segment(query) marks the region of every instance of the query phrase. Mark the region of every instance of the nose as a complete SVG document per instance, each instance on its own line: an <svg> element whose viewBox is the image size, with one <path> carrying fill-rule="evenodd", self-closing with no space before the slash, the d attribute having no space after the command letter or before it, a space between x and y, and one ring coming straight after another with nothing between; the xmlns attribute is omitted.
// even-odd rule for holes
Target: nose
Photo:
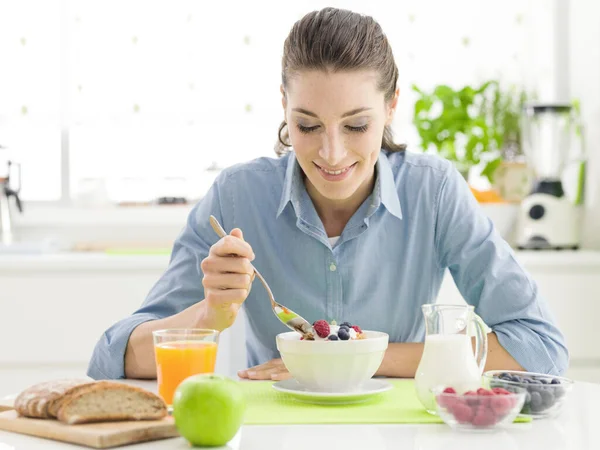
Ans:
<svg viewBox="0 0 600 450"><path fill-rule="evenodd" d="M345 159L347 152L342 138L336 130L323 133L323 141L319 155L330 167L336 167Z"/></svg>

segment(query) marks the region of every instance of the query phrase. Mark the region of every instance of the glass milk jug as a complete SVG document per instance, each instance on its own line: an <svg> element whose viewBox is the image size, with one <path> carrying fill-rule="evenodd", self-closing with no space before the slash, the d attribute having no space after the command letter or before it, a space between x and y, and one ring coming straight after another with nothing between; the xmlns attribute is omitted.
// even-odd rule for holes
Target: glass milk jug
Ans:
<svg viewBox="0 0 600 450"><path fill-rule="evenodd" d="M437 387L454 387L459 394L468 390L477 390L481 385L481 376L485 365L487 354L487 337L483 321L474 312L473 306L469 305L424 304L422 308L426 329L426 335L423 353L415 377L415 385L418 397L420 401L429 413L436 414L434 396L430 390ZM474 324L476 343L475 356L473 352L471 337L468 332L470 324Z"/></svg>

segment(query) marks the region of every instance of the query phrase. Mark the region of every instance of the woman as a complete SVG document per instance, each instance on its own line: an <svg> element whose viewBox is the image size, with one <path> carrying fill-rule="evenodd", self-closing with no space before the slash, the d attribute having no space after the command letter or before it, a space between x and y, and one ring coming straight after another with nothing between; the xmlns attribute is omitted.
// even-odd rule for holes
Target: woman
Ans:
<svg viewBox="0 0 600 450"><path fill-rule="evenodd" d="M97 345L87 374L95 378L155 378L152 331L161 328L196 327L224 330L233 324L240 308L245 307L248 366L239 376L254 379L280 379L289 376L277 353L275 335L287 330L273 314L263 288L251 290L252 276L251 261L269 282L276 299L312 322L319 319L355 322L363 328L388 332L391 343L377 375L413 378L423 350L424 326L420 305L434 302L447 267L464 297L491 328L487 368L520 369L561 375L568 366L568 354L563 338L535 284L514 257L512 251L480 209L466 183L449 162L438 157L409 153L393 142L390 127L398 100L397 71L391 48L379 25L372 18L331 7L308 14L294 25L284 45L281 92L285 120L279 130L278 159L262 158L224 170L203 199L191 211L187 225L174 244L170 265L138 311L108 329ZM208 216L214 215L231 235L217 241Z"/></svg>

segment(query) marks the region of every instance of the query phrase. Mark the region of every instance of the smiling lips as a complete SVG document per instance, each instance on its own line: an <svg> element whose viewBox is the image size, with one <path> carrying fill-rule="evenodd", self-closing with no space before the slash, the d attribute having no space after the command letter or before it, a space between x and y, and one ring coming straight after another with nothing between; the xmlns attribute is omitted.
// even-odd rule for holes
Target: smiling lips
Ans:
<svg viewBox="0 0 600 450"><path fill-rule="evenodd" d="M356 163L353 164L340 169L333 170L329 169L324 169L326 168L320 166L315 163L315 166L318 168L319 172L323 178L329 181L339 181L343 180L348 177L356 165Z"/></svg>

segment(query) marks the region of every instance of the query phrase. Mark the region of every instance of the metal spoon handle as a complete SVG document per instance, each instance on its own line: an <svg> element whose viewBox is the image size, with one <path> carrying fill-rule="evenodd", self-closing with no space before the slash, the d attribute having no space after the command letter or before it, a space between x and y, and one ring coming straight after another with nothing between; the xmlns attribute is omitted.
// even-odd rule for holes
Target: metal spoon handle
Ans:
<svg viewBox="0 0 600 450"><path fill-rule="evenodd" d="M275 302L274 297L270 288L266 281L253 265L252 266L255 274L259 278L266 290L270 299L272 307L279 306L277 302ZM227 234L223 228L215 217L211 215L209 219L213 229L220 238L227 236Z"/></svg>

